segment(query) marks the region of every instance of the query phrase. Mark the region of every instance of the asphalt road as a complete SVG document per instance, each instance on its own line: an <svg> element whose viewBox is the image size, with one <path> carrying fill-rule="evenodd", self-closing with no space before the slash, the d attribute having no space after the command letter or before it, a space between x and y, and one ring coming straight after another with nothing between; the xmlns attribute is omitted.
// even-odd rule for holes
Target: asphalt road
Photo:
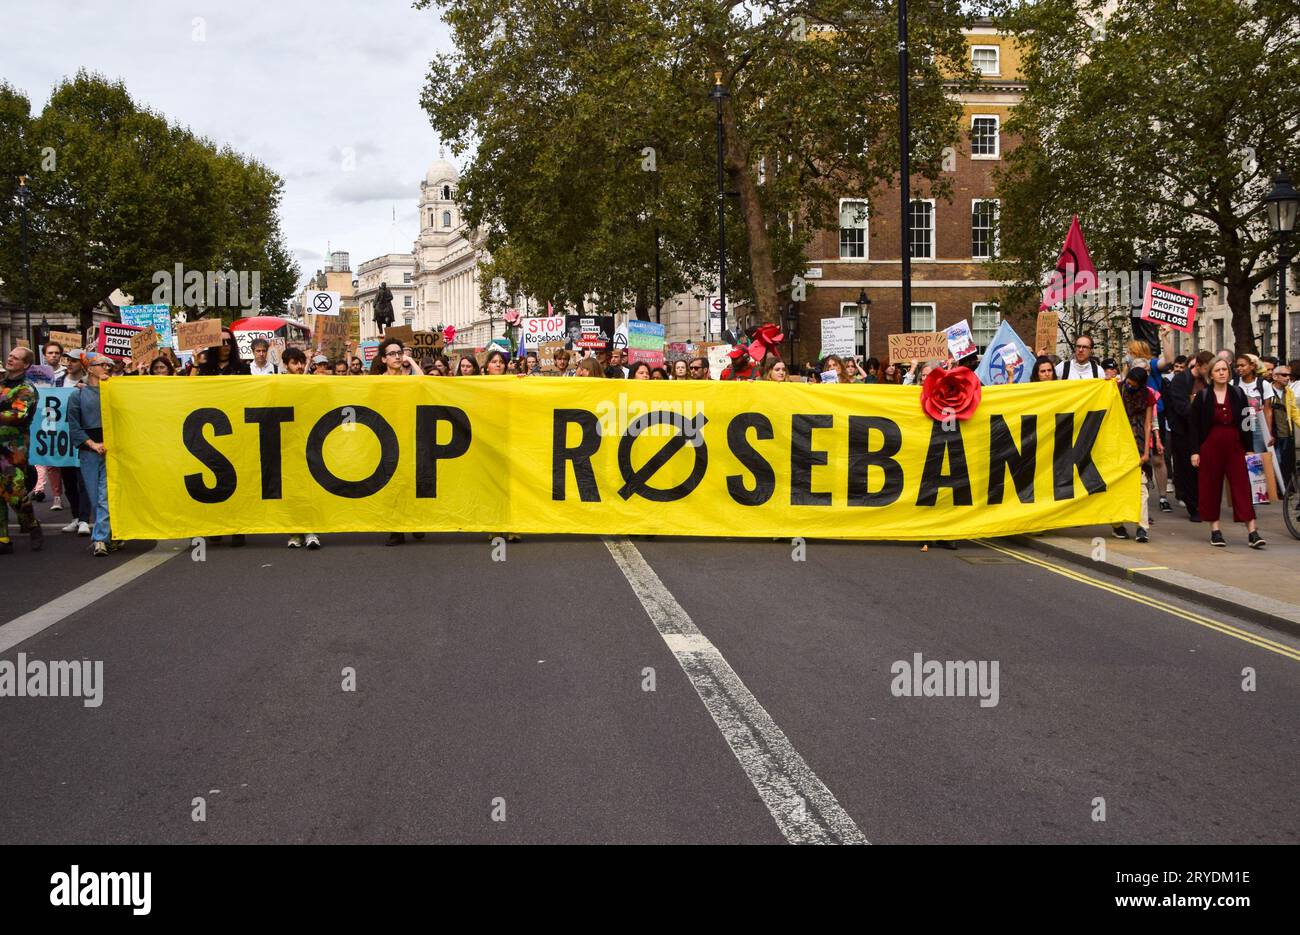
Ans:
<svg viewBox="0 0 1300 935"><path fill-rule="evenodd" d="M1 646L22 614L45 615L46 628L0 653L0 660L102 660L103 704L87 708L78 698L0 698L0 843L265 842L778 842L814 839L949 843L1300 843L1294 776L1300 748L1300 667L1293 638L1139 590L1092 585L974 544L922 553L915 544L807 542L805 561L793 561L791 543L746 540L530 538L494 555L487 536L439 535L387 549L380 534L328 536L321 552L287 551L282 537L253 537L244 549L209 543L204 562L193 561L189 544L158 544L172 558L130 577L165 554L142 542L108 559L90 559L86 541L50 530L46 552L0 556ZM998 662L998 704L983 707L977 697L894 697L892 665L922 659ZM70 614L78 594L112 571L115 587ZM1176 614L1180 611L1234 628L1227 634ZM1254 670L1255 691L1242 691L1245 668ZM649 577L626 568L643 560ZM206 820L192 820L201 796Z"/></svg>

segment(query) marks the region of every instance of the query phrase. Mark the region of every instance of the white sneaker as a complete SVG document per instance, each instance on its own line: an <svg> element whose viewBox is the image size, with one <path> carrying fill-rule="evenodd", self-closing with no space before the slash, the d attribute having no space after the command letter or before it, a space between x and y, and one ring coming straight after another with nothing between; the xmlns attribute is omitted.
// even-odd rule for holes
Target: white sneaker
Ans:
<svg viewBox="0 0 1300 935"><path fill-rule="evenodd" d="M51 511L61 511L63 508L60 502L59 498L55 498L53 502L50 507Z"/></svg>
<svg viewBox="0 0 1300 935"><path fill-rule="evenodd" d="M287 547L293 549L301 548L303 545L303 540L301 535L293 535L288 541Z"/></svg>
<svg viewBox="0 0 1300 935"><path fill-rule="evenodd" d="M85 522L78 522L77 535L82 536L91 536L91 528L89 524Z"/></svg>
<svg viewBox="0 0 1300 935"><path fill-rule="evenodd" d="M315 550L321 548L321 542L315 533L306 535L306 545L308 549Z"/></svg>
<svg viewBox="0 0 1300 935"><path fill-rule="evenodd" d="M69 534L76 534L79 530L80 522L74 518L71 522L61 528L61 532Z"/></svg>

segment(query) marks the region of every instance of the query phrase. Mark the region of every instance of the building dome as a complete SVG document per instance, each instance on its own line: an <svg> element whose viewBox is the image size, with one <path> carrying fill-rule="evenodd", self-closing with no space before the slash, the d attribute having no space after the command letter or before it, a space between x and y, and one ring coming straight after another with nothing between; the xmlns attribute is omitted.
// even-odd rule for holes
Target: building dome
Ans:
<svg viewBox="0 0 1300 935"><path fill-rule="evenodd" d="M454 166L444 159L440 158L432 163L426 172L425 181L426 185L432 186L449 181L453 182L457 180L458 174Z"/></svg>

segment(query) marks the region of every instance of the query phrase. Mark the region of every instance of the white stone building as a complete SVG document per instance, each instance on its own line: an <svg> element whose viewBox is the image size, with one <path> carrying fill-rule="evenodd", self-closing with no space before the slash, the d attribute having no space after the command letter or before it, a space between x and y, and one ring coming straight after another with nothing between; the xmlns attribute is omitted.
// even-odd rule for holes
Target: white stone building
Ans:
<svg viewBox="0 0 1300 935"><path fill-rule="evenodd" d="M373 319L377 295L381 283L386 283L391 292L395 325L409 325L416 330L430 330L439 323L416 303L415 258L410 254L386 254L364 262L358 269L355 302L359 309L360 319L360 332L362 340L376 340L380 335Z"/></svg>

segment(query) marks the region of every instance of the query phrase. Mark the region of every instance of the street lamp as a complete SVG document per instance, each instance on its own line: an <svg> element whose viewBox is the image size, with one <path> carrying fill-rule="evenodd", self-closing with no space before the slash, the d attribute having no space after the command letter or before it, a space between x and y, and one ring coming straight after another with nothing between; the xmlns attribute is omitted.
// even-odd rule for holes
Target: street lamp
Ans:
<svg viewBox="0 0 1300 935"><path fill-rule="evenodd" d="M27 175L18 176L19 187L17 194L20 210L20 252L22 283L22 294L21 298L24 310L25 320L25 338L30 344L31 336L30 293L30 285L28 251L28 221L27 204L30 192L27 186Z"/></svg>
<svg viewBox="0 0 1300 935"><path fill-rule="evenodd" d="M784 317L785 333L790 342L790 363L795 363L797 359L795 354L794 347L797 340L799 328L799 303L792 300L787 304Z"/></svg>
<svg viewBox="0 0 1300 935"><path fill-rule="evenodd" d="M871 301L863 287L860 292L856 302L858 311L858 319L863 335L862 352L864 360L869 356L868 340L868 327L870 307Z"/></svg>
<svg viewBox="0 0 1300 935"><path fill-rule="evenodd" d="M721 83L722 71L714 71L715 83L709 95L716 103L717 164L717 193L719 232L719 266L720 332L726 332L726 254L725 207L727 194L724 179L724 138L723 103L731 95Z"/></svg>
<svg viewBox="0 0 1300 935"><path fill-rule="evenodd" d="M908 106L908 76L909 66L908 45L907 0L898 0L898 37L900 165L901 303L902 332L911 332L911 266L910 262L911 236L910 201L910 130Z"/></svg>
<svg viewBox="0 0 1300 935"><path fill-rule="evenodd" d="M1281 168L1273 181L1273 187L1264 200L1267 211L1270 228L1279 241L1279 264L1277 344L1280 358L1284 361L1290 357L1287 335L1286 304L1287 266L1292 258L1289 251L1289 239L1295 227L1300 200L1300 195L1294 187L1287 172Z"/></svg>

